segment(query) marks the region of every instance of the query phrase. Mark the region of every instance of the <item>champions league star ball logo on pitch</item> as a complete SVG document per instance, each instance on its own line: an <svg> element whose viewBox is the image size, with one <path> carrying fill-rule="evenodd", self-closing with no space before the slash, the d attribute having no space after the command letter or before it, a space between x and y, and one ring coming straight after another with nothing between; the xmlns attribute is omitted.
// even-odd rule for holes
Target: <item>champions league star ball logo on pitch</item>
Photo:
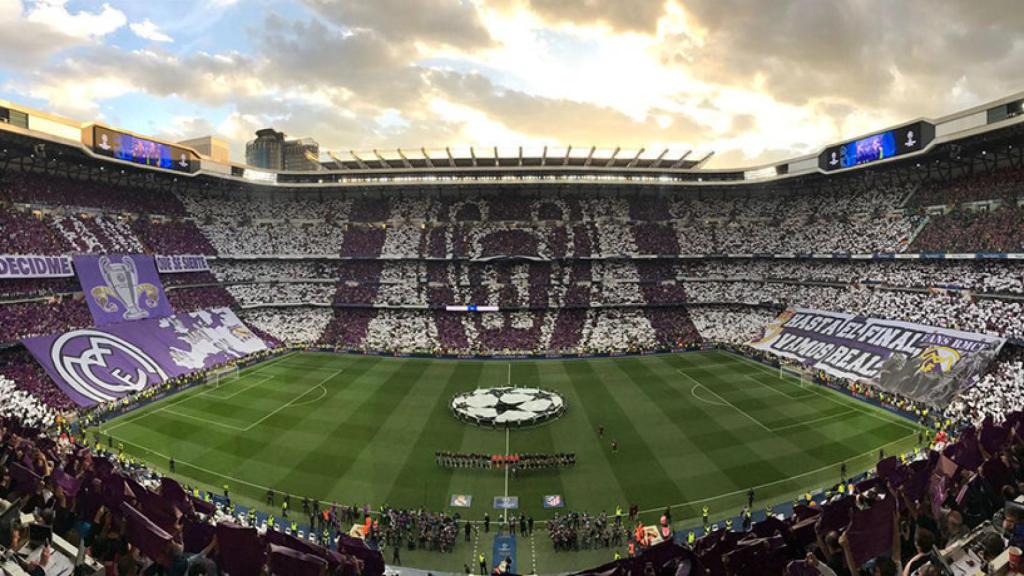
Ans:
<svg viewBox="0 0 1024 576"><path fill-rule="evenodd" d="M59 376L78 393L96 402L108 401L144 389L149 385L165 381L169 376L154 359L130 342L108 333L87 329L70 332L56 339L50 349L51 361Z"/></svg>
<svg viewBox="0 0 1024 576"><path fill-rule="evenodd" d="M123 256L120 263L111 262L110 258L104 256L99 259L98 266L105 285L93 287L90 293L92 297L102 310L106 312L118 312L117 301L125 311L121 314L123 320L135 320L149 317L149 312L141 308L138 301L139 295L145 295L144 303L147 308L156 308L159 303L159 292L153 284L139 282L138 270L133 259L129 256Z"/></svg>
<svg viewBox="0 0 1024 576"><path fill-rule="evenodd" d="M537 388L495 387L497 388L483 388L460 394L453 398L450 405L453 414L459 419L480 425L493 426L523 426L537 424L559 417L565 410L565 402L559 394Z"/></svg>

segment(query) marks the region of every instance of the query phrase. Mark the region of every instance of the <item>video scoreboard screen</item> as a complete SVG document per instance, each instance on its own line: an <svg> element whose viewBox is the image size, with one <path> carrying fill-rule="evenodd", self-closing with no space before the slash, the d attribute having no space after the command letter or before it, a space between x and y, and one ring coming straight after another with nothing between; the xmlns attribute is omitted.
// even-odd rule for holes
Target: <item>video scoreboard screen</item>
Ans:
<svg viewBox="0 0 1024 576"><path fill-rule="evenodd" d="M883 160L921 150L934 139L935 130L933 124L922 121L910 125L872 135L867 137L827 148L819 157L819 168L829 171L848 168Z"/></svg>
<svg viewBox="0 0 1024 576"><path fill-rule="evenodd" d="M199 169L198 159L194 153L186 149L98 126L93 126L93 134L92 149L99 154L143 165L158 167L170 170L192 173Z"/></svg>

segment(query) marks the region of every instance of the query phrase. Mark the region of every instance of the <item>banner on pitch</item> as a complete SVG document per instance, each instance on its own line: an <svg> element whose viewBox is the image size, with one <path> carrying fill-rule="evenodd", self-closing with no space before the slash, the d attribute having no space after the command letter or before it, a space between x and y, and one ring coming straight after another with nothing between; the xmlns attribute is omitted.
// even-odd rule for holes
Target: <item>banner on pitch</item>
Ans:
<svg viewBox="0 0 1024 576"><path fill-rule="evenodd" d="M494 509L505 510L513 510L518 509L518 496L495 496L493 500Z"/></svg>
<svg viewBox="0 0 1024 576"><path fill-rule="evenodd" d="M71 258L67 256L21 255L0 255L0 279L21 278L46 278L69 277L74 276Z"/></svg>
<svg viewBox="0 0 1024 576"><path fill-rule="evenodd" d="M543 507L547 509L548 508L563 508L565 504L563 499L561 495L545 495L543 498Z"/></svg>
<svg viewBox="0 0 1024 576"><path fill-rule="evenodd" d="M806 367L822 370L834 376L856 380L866 380L887 391L932 405L944 406L959 392L977 381L1005 342L1004 338L918 324L865 317L842 313L790 307L763 329L762 337L748 343L754 348L798 361Z"/></svg>
<svg viewBox="0 0 1024 576"><path fill-rule="evenodd" d="M88 406L120 398L172 378L241 358L266 349L266 344L238 319L232 309L224 307L171 316L110 325L105 327L75 330L64 334L29 338L22 342L61 390L79 406Z"/></svg>
<svg viewBox="0 0 1024 576"><path fill-rule="evenodd" d="M152 256L135 254L131 255L94 256L96 255L74 256L74 265L90 311L97 326L130 321L171 316L173 312L162 287Z"/></svg>
<svg viewBox="0 0 1024 576"><path fill-rule="evenodd" d="M513 574L517 574L516 565L517 549L515 536L510 534L506 535L499 532L494 539L492 551L492 571L507 561L507 564L501 570L502 573Z"/></svg>
<svg viewBox="0 0 1024 576"><path fill-rule="evenodd" d="M180 273L209 271L209 265L205 255L156 255L154 257L157 269L159 273Z"/></svg>

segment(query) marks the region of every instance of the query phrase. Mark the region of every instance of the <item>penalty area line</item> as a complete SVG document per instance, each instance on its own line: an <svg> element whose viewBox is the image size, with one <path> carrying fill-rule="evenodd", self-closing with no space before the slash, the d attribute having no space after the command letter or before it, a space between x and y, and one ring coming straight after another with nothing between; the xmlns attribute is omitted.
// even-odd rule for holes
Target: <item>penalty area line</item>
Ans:
<svg viewBox="0 0 1024 576"><path fill-rule="evenodd" d="M291 406L300 399L304 397L315 389L322 388L325 392L321 398L326 395L326 389L325 384L336 376L343 372L346 368L341 368L325 378L301 394L295 397L287 403L279 407L242 430L243 431L249 431L281 411Z"/></svg>
<svg viewBox="0 0 1024 576"><path fill-rule="evenodd" d="M724 403L727 406L732 408L756 424L767 432L771 432L773 430L740 408L730 402L706 385L703 384L687 374L680 369L676 369L679 373L696 384L702 387Z"/></svg>
<svg viewBox="0 0 1024 576"><path fill-rule="evenodd" d="M826 466L774 481L706 498L668 505L669 508L684 507L710 502L747 493L749 489L757 490L773 486L808 476L814 475L836 467L843 463L869 456L880 450L915 437L915 434L909 434L903 437L863 453ZM650 513L664 510L666 506L641 510L640 513Z"/></svg>

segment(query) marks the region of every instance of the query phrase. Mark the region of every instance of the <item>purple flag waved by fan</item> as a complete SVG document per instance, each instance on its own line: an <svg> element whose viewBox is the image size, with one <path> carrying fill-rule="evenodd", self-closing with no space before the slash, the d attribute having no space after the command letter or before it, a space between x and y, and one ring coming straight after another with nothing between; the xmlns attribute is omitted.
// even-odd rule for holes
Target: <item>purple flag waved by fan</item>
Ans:
<svg viewBox="0 0 1024 576"><path fill-rule="evenodd" d="M149 558L162 565L169 562L170 546L172 539L171 535L163 530L128 503L122 503L121 510L124 515L126 523L126 535L129 542Z"/></svg>

